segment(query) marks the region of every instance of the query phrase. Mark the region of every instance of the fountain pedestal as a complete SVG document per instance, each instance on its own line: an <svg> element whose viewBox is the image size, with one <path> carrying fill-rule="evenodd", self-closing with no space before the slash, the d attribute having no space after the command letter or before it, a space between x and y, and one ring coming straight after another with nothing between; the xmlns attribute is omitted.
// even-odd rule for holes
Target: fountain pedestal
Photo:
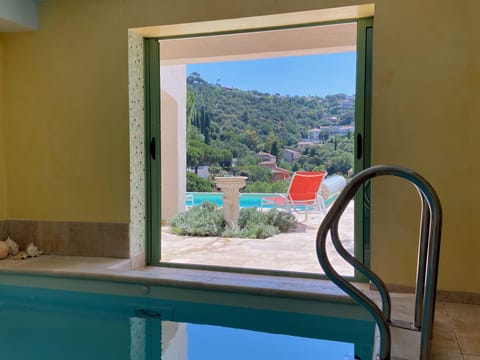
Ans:
<svg viewBox="0 0 480 360"><path fill-rule="evenodd" d="M246 181L248 177L240 176L236 176L232 177L216 177L215 182L216 186L223 192L223 206L224 218L228 226L232 227L237 225L239 214L240 207L239 202L239 190L246 185Z"/></svg>

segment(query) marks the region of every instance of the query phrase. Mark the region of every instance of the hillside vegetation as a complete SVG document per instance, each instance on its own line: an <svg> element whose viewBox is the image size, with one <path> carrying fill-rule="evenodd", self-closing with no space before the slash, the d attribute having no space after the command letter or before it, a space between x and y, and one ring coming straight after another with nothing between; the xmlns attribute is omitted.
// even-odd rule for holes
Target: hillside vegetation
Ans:
<svg viewBox="0 0 480 360"><path fill-rule="evenodd" d="M277 156L277 166L293 171L300 170L327 170L330 174L335 173L346 174L353 165L353 137L350 132L339 135L332 132L335 127L354 125L354 98L343 94L328 95L324 98L316 96L287 96L228 88L220 85L207 83L198 73L192 73L187 79L187 116L188 120L187 161L188 166L195 169L201 165L209 165L211 175L215 176L223 173L249 175L249 187L254 185L258 188L249 190L272 190L270 186L280 186L271 183L271 170L257 165L261 160L254 155L261 151ZM294 161L286 162L282 160L282 149L296 150L299 142L311 140L310 129L321 128L321 132L314 144L303 150L302 155ZM233 158L237 159L236 165L232 167Z"/></svg>

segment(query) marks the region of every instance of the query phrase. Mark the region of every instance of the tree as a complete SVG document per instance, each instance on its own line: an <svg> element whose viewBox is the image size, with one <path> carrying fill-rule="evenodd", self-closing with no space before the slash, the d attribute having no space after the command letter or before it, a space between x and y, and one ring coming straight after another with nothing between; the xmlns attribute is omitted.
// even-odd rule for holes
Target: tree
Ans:
<svg viewBox="0 0 480 360"><path fill-rule="evenodd" d="M187 191L190 192L209 192L213 191L214 187L212 183L209 181L204 179L189 171L187 173Z"/></svg>
<svg viewBox="0 0 480 360"><path fill-rule="evenodd" d="M336 155L330 159L327 165L326 169L329 174L333 174L338 173L346 175L348 172L353 166L353 155L348 153L343 152L342 154Z"/></svg>
<svg viewBox="0 0 480 360"><path fill-rule="evenodd" d="M195 103L195 96L193 92L189 91L187 91L186 110L186 118L187 124L191 124L193 120Z"/></svg>
<svg viewBox="0 0 480 360"><path fill-rule="evenodd" d="M244 111L242 115L241 114L240 119L243 123L247 124L249 119L247 112Z"/></svg>
<svg viewBox="0 0 480 360"><path fill-rule="evenodd" d="M195 173L197 174L199 166L204 165L219 164L223 159L223 153L219 148L206 144L203 137L196 128L192 128L188 133L187 146L187 166L195 169Z"/></svg>
<svg viewBox="0 0 480 360"><path fill-rule="evenodd" d="M223 159L221 164L222 168L227 169L231 169L232 165L232 161L233 157L232 151L228 149L223 149L222 152Z"/></svg>
<svg viewBox="0 0 480 360"><path fill-rule="evenodd" d="M340 125L349 125L353 124L355 119L354 118L353 110L346 113L341 116L341 120L339 122Z"/></svg>
<svg viewBox="0 0 480 360"><path fill-rule="evenodd" d="M320 140L324 142L328 140L329 138L329 131L327 130L321 130L319 136L319 140Z"/></svg>
<svg viewBox="0 0 480 360"><path fill-rule="evenodd" d="M258 150L257 149L258 141L258 137L259 137L257 133L254 129L248 128L240 135L239 140L242 143L248 146L248 148L254 151Z"/></svg>
<svg viewBox="0 0 480 360"><path fill-rule="evenodd" d="M256 181L269 182L271 181L272 173L270 169L262 166L256 165L248 165L239 167L239 166L235 167L235 171L237 175L243 176L247 176L249 179L249 181Z"/></svg>
<svg viewBox="0 0 480 360"><path fill-rule="evenodd" d="M190 142L187 147L187 166L191 168L194 168L196 175L198 172L198 167L200 166L203 152L201 146L198 146L198 144L194 144Z"/></svg>
<svg viewBox="0 0 480 360"><path fill-rule="evenodd" d="M204 116L205 116L204 121L204 131L203 133L205 141L206 144L210 144L210 121L209 116L207 111Z"/></svg>
<svg viewBox="0 0 480 360"><path fill-rule="evenodd" d="M270 154L276 157L278 162L279 151L278 144L277 140L276 142L275 140L272 144L270 152Z"/></svg>

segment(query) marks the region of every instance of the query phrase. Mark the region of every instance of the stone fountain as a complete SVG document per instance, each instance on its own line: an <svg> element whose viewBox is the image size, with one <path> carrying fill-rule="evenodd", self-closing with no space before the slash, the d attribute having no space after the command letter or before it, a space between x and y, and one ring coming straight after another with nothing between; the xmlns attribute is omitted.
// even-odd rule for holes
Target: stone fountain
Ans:
<svg viewBox="0 0 480 360"><path fill-rule="evenodd" d="M239 199L240 192L238 191L246 185L246 181L249 177L241 176L234 176L228 177L216 177L215 182L216 186L223 192L223 206L224 218L227 225L231 227L236 226L238 221L240 208Z"/></svg>

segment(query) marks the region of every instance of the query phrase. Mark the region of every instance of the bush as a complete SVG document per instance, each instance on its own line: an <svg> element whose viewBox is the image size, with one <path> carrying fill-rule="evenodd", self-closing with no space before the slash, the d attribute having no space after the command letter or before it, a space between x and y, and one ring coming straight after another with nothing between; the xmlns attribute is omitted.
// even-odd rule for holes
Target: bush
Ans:
<svg viewBox="0 0 480 360"><path fill-rule="evenodd" d="M252 238L266 238L282 232L286 232L296 227L296 221L294 216L290 213L274 209L264 212L255 208L241 208L237 227L226 227L223 215L223 210L213 203L205 202L199 206L195 206L171 219L168 222L172 232L180 235L201 236L218 236L229 237Z"/></svg>
<svg viewBox="0 0 480 360"><path fill-rule="evenodd" d="M267 223L272 225L278 228L282 232L287 232L296 228L296 221L295 217L291 214L285 211L281 211L276 209L271 209L266 213L267 219Z"/></svg>
<svg viewBox="0 0 480 360"><path fill-rule="evenodd" d="M266 213L258 210L254 207L252 208L244 208L240 209L239 217L238 222L238 226L242 229L246 227L247 227L247 225L252 223L256 224L267 223Z"/></svg>
<svg viewBox="0 0 480 360"><path fill-rule="evenodd" d="M190 192L210 192L214 190L214 186L213 186L212 182L211 182L200 177L194 173L190 171L187 171L187 191Z"/></svg>
<svg viewBox="0 0 480 360"><path fill-rule="evenodd" d="M266 224L260 224L250 223L243 229L242 230L242 237L250 238L263 239L277 234L280 232L279 229L272 225Z"/></svg>
<svg viewBox="0 0 480 360"><path fill-rule="evenodd" d="M188 211L180 213L176 216L168 221L168 224L171 228L172 232L180 235L201 236L216 236L221 234L225 226L225 223L222 210L215 203L204 202L199 206L193 206Z"/></svg>
<svg viewBox="0 0 480 360"><path fill-rule="evenodd" d="M280 232L279 229L274 226L267 224L259 224L251 223L246 226L247 227L241 228L239 226L231 227L226 227L222 234L223 237L250 238L263 239L277 234Z"/></svg>
<svg viewBox="0 0 480 360"><path fill-rule="evenodd" d="M233 227L230 227L226 226L222 234L223 237L230 237L241 238L245 237L244 234L241 229L237 226Z"/></svg>
<svg viewBox="0 0 480 360"><path fill-rule="evenodd" d="M272 182L271 185L271 193L286 193L288 190L289 185L289 181L279 180Z"/></svg>
<svg viewBox="0 0 480 360"><path fill-rule="evenodd" d="M277 209L272 209L266 212L260 211L255 208L244 208L240 210L238 225L241 228L246 228L254 224L264 224L273 226L282 232L287 232L296 228L296 220L294 216L290 213L285 211L281 211Z"/></svg>

